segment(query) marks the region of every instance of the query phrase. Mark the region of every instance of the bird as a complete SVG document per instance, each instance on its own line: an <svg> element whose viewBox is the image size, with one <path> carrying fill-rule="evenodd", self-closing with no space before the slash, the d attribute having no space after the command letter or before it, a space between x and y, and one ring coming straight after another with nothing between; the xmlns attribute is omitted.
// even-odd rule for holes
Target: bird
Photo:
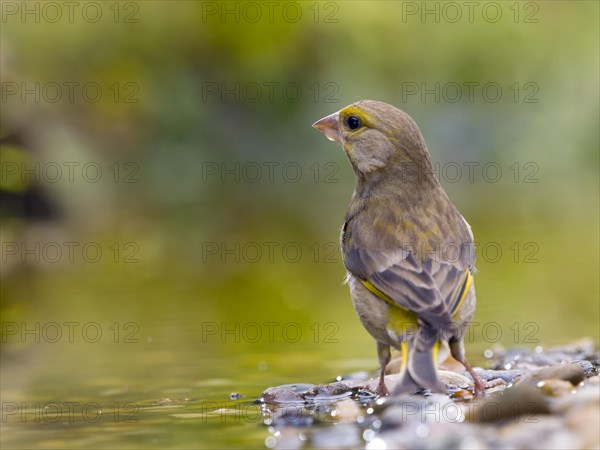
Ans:
<svg viewBox="0 0 600 450"><path fill-rule="evenodd" d="M446 393L445 385L439 380L436 368L439 346L448 346L453 357L462 364L473 379L475 395L482 396L487 384L478 377L465 357L464 338L474 314L476 300L473 276L475 272L475 248L471 227L451 201L435 175L430 155L418 125L407 113L387 103L371 100L361 100L315 122L313 126L331 140L341 144L355 174L356 181L341 231L342 260L347 272L346 278L354 307L362 324L376 342L380 371L376 393L381 396L390 394L385 383L385 370L391 359L391 347L402 352L401 376L392 393L398 395L428 389L432 392Z"/></svg>

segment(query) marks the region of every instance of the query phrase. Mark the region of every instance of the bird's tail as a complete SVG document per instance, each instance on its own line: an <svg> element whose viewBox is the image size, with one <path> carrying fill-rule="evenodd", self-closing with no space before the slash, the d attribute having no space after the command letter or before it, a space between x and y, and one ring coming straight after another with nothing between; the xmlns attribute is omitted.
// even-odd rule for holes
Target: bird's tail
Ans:
<svg viewBox="0 0 600 450"><path fill-rule="evenodd" d="M415 392L422 388L426 388L433 392L446 393L445 385L438 379L436 367L437 361L437 355L440 344L436 339L431 339L429 332L425 327L420 327L419 331L410 345L407 341L402 344L403 362L403 372L400 381L394 390L393 394L396 395Z"/></svg>

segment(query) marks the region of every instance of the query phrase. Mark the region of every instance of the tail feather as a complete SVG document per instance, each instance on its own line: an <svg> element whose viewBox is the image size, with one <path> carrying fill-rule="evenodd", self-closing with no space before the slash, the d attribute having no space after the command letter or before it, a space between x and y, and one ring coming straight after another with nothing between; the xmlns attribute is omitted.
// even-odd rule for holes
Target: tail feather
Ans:
<svg viewBox="0 0 600 450"><path fill-rule="evenodd" d="M415 347L409 357L407 372L415 383L421 387L430 389L433 392L438 392L445 393L446 389L443 383L438 379L436 367L436 357L434 347L432 347L425 351L418 351Z"/></svg>
<svg viewBox="0 0 600 450"><path fill-rule="evenodd" d="M394 394L413 393L422 388L426 388L433 392L446 393L446 386L438 379L436 367L437 359L437 352L439 345L438 341L427 339L419 339L427 330L421 328L415 339L408 355L408 360L400 381L394 390Z"/></svg>

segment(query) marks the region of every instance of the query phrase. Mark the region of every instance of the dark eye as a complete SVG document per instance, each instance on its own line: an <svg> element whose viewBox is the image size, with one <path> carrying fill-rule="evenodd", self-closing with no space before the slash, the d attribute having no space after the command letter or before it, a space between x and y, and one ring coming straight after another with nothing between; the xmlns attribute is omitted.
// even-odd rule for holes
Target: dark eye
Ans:
<svg viewBox="0 0 600 450"><path fill-rule="evenodd" d="M349 116L346 121L347 127L351 130L355 130L361 127L362 123L360 119L356 116Z"/></svg>

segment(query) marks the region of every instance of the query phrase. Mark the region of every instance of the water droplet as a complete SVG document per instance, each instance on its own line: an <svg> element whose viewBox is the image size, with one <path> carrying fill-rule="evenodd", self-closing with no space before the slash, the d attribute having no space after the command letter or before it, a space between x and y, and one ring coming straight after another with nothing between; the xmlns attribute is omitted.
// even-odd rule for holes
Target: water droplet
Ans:
<svg viewBox="0 0 600 450"><path fill-rule="evenodd" d="M494 354L492 350L488 349L487 348L484 352L484 357L488 359L492 358Z"/></svg>
<svg viewBox="0 0 600 450"><path fill-rule="evenodd" d="M366 447L367 450L383 450L387 449L387 445L386 445L385 441L380 438L375 438L369 442Z"/></svg>
<svg viewBox="0 0 600 450"><path fill-rule="evenodd" d="M265 440L265 446L268 448L273 448L275 447L277 443L277 439L273 436L268 436Z"/></svg>
<svg viewBox="0 0 600 450"><path fill-rule="evenodd" d="M368 429L363 432L363 439L367 442L371 441L375 436L375 431L371 429Z"/></svg>
<svg viewBox="0 0 600 450"><path fill-rule="evenodd" d="M428 426L424 424L419 424L421 425L418 425L415 431L418 437L424 438L428 436L430 432L430 430Z"/></svg>

